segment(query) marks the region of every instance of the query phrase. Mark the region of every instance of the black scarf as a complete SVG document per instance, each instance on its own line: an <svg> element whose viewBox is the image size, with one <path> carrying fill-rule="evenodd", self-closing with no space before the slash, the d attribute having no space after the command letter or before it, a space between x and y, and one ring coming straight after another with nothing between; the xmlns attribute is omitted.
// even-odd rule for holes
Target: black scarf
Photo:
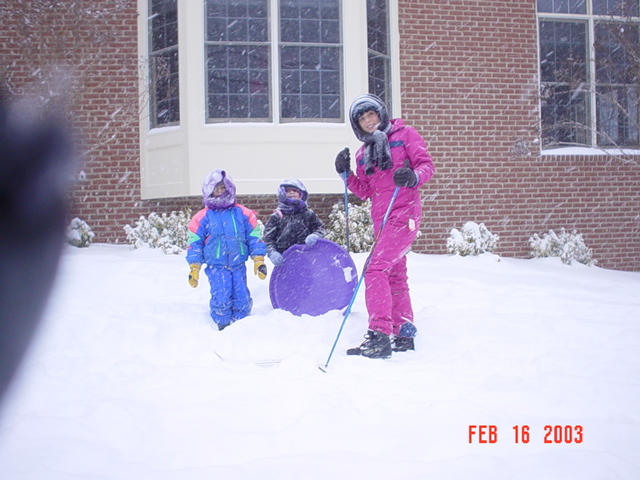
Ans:
<svg viewBox="0 0 640 480"><path fill-rule="evenodd" d="M362 139L365 145L364 154L365 174L370 175L374 173L374 167L378 167L378 169L383 170L391 168L392 164L390 148L387 133L390 129L391 125L388 125L386 131L376 130L370 134L364 135Z"/></svg>

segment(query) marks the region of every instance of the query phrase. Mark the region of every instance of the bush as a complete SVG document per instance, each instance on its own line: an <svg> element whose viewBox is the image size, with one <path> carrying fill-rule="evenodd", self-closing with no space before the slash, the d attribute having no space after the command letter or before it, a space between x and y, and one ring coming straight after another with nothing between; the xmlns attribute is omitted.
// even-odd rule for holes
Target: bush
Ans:
<svg viewBox="0 0 640 480"><path fill-rule="evenodd" d="M592 265L597 262L592 258L592 250L586 246L581 235L574 230L569 234L563 227L558 235L552 230L540 237L536 233L529 238L529 243L533 257L560 257L563 263L570 265L574 261L587 265Z"/></svg>
<svg viewBox="0 0 640 480"><path fill-rule="evenodd" d="M348 203L349 225L349 250L356 253L368 251L371 247L374 239L373 226L370 214L371 205L371 201L369 200L360 205ZM328 218L327 232L326 238L345 247L345 233L346 218L344 208L344 202L339 202L334 204Z"/></svg>
<svg viewBox="0 0 640 480"><path fill-rule="evenodd" d="M454 228L450 232L447 242L447 251L461 256L476 255L493 251L496 246L499 236L491 233L483 223L477 224L471 221L465 223L460 231Z"/></svg>
<svg viewBox="0 0 640 480"><path fill-rule="evenodd" d="M95 235L88 224L84 221L77 217L71 219L71 223L67 226L66 235L67 242L73 246L78 247L88 247L92 242Z"/></svg>
<svg viewBox="0 0 640 480"><path fill-rule="evenodd" d="M148 219L143 216L135 223L135 228L129 225L125 225L124 229L126 233L128 242L136 248L144 247L155 248L160 248L166 254L180 254L187 248L188 236L187 226L191 218L191 210L187 209L179 212L173 211L167 216L166 212L161 215L154 213L149 214Z"/></svg>

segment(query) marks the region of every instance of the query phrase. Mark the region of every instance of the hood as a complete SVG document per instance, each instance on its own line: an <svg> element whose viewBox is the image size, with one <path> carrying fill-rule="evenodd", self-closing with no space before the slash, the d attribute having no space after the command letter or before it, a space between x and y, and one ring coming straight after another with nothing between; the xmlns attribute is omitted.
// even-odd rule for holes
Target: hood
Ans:
<svg viewBox="0 0 640 480"><path fill-rule="evenodd" d="M364 139L368 134L361 129L358 122L359 117L364 113L371 110L375 111L379 116L381 121L378 129L386 133L390 126L390 121L386 106L382 100L377 96L369 93L358 96L351 105L349 111L349 117L352 128L356 136L360 141L364 141Z"/></svg>
<svg viewBox="0 0 640 480"><path fill-rule="evenodd" d="M305 208L308 195L307 189L301 181L297 179L285 179L279 186L277 194L280 208L284 208L287 210L286 206L295 211L298 211ZM297 200L287 198L285 191L286 187L293 187L301 192L301 199Z"/></svg>
<svg viewBox="0 0 640 480"><path fill-rule="evenodd" d="M203 202L206 207L213 209L222 209L227 208L235 204L236 200L236 188L230 176L228 176L224 170L213 170L205 179L202 186ZM222 181L224 183L226 190L223 194L218 197L212 197L211 195L213 192L216 185Z"/></svg>

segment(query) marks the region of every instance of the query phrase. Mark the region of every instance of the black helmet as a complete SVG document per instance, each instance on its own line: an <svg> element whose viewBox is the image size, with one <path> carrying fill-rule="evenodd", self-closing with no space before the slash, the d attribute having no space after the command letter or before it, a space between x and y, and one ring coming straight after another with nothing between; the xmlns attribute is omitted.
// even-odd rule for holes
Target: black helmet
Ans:
<svg viewBox="0 0 640 480"><path fill-rule="evenodd" d="M359 119L362 115L368 111L375 111L380 118L380 124L378 127L379 130L386 132L389 127L389 117L386 106L382 100L377 96L373 94L368 93L358 96L352 103L349 110L349 116L352 128L357 138L362 141L363 141L364 136L368 134L360 128Z"/></svg>

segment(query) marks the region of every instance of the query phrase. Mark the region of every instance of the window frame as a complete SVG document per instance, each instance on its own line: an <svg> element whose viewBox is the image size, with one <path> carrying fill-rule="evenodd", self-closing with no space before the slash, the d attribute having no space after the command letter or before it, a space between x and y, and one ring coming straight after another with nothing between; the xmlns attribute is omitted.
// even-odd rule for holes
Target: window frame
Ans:
<svg viewBox="0 0 640 480"><path fill-rule="evenodd" d="M178 0L174 0L176 4L176 43L153 51L154 33L152 26L153 20L156 14L152 14L152 5L154 0L147 0L148 12L147 18L148 32L148 60L147 64L149 84L149 124L150 128L160 128L180 125L180 71L179 38L180 22L178 15ZM171 72L170 67L167 75L167 93L169 94L173 86L172 80L177 82L175 87L177 90L175 101L177 102L177 119L162 123L158 123L158 105L160 102L157 97L159 78L154 73L158 67L156 63L157 59L162 58L167 54L173 54L176 64L177 72ZM167 24L165 23L161 26L166 30ZM174 97L168 96L167 99L170 100Z"/></svg>
<svg viewBox="0 0 640 480"><path fill-rule="evenodd" d="M603 85L597 82L596 73L596 50L595 45L596 35L596 24L601 23L622 23L627 24L631 23L640 30L640 11L636 12L638 16L624 17L607 14L593 14L593 0L585 0L585 13L558 13L537 11L538 51L538 67L539 89L541 93L544 83L542 79L540 34L541 22L546 21L571 22L580 22L586 24L586 38L585 42L587 59L587 87L586 91L588 99L586 104L588 125L585 125L587 143L560 143L544 144L544 136L541 140L542 149L552 149L565 146L580 146L596 148L635 148L640 147L640 137L637 144L608 144L604 145L597 142L600 136L598 128L598 88ZM540 123L541 133L543 127L542 106L540 105Z"/></svg>
<svg viewBox="0 0 640 480"><path fill-rule="evenodd" d="M203 41L204 49L204 84L205 90L203 102L205 110L205 123L218 123L235 122L239 123L256 122L272 122L274 118L274 111L272 99L272 92L274 88L273 78L273 53L272 49L273 37L273 25L271 6L270 0L265 0L267 25L267 40L262 42L256 41L237 41L233 40L215 41L207 39L207 24L208 20L207 11L207 0L202 0L203 6L204 36ZM211 117L209 110L208 47L214 46L229 47L243 46L245 45L266 47L267 51L267 80L268 86L266 94L268 101L268 115L265 117L253 117L249 116L245 117Z"/></svg>
<svg viewBox="0 0 640 480"><path fill-rule="evenodd" d="M338 42L334 43L318 42L299 42L286 41L282 39L282 15L281 17L282 0L278 0L277 4L278 8L277 18L272 21L276 24L277 32L277 63L278 81L277 88L278 122L282 124L291 123L306 123L310 122L333 123L344 123L345 83L344 56L343 27L344 23L343 18L343 11L342 4L344 0L336 0L338 13ZM338 77L339 115L336 117L285 117L283 114L283 97L287 94L283 92L283 74L282 53L284 49L290 47L303 49L306 48L328 48L336 50L339 64L337 69Z"/></svg>

